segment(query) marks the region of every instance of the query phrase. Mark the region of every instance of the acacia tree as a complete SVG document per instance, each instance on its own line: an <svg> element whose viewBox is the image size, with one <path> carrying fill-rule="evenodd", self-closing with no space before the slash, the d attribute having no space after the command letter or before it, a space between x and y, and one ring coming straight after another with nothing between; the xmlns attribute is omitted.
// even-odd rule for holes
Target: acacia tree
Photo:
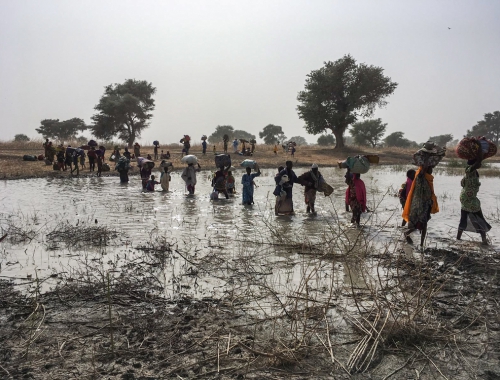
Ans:
<svg viewBox="0 0 500 380"><path fill-rule="evenodd" d="M59 119L45 119L40 122L41 126L35 129L40 134L45 138L54 139L60 141L64 141L76 139L78 132L83 132L88 128L83 119L77 118L73 118L68 120L63 121L59 121Z"/></svg>
<svg viewBox="0 0 500 380"><path fill-rule="evenodd" d="M144 129L148 127L156 103L152 97L156 91L152 84L145 81L140 81L133 79L128 79L122 84L117 84L106 86L104 94L94 109L99 112L92 116L95 125L91 127L92 133L96 138L110 139L116 136L130 147L141 134Z"/></svg>
<svg viewBox="0 0 500 380"><path fill-rule="evenodd" d="M389 78L383 75L383 68L362 63L358 65L353 57L347 55L334 62L325 62L325 66L308 74L304 91L299 92L297 99L300 103L297 107L299 117L305 121L305 128L309 134L318 134L331 130L336 138L336 148L344 148L344 133L350 124L354 123L360 117L371 117L376 107L384 107L387 103L384 99L393 93L398 85Z"/></svg>
<svg viewBox="0 0 500 380"><path fill-rule="evenodd" d="M500 138L500 111L496 111L492 113L486 113L483 120L477 122L471 129L472 130L467 130L467 135L471 136L483 136L489 139L493 142L498 145Z"/></svg>
<svg viewBox="0 0 500 380"><path fill-rule="evenodd" d="M379 144L386 130L387 123L382 123L381 118L354 123L350 128L349 132L353 138L355 143L359 145L369 145L374 148Z"/></svg>
<svg viewBox="0 0 500 380"><path fill-rule="evenodd" d="M259 137L263 139L265 144L268 145L273 145L278 143L282 143L286 138L283 131L281 126L273 125L274 124L269 124L260 132L259 133Z"/></svg>

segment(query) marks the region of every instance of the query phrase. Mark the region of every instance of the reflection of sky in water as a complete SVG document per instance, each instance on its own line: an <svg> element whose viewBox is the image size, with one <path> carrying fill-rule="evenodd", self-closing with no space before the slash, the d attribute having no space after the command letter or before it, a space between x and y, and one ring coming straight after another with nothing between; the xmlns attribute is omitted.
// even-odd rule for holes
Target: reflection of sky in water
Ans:
<svg viewBox="0 0 500 380"><path fill-rule="evenodd" d="M255 242L269 243L277 238L306 244L332 236L331 231L343 229L349 223L351 214L345 212L344 200L345 188L343 171L335 168L322 168L322 174L335 190L331 197L317 196L317 217L305 213L302 186L294 185L295 216L274 216L274 170L265 170L255 181L259 187L255 190L253 206L241 206L241 193L229 200L209 201L210 179L206 173L199 173L195 196L188 196L179 172L173 174L169 192L142 193L139 177L132 177L129 185L121 185L116 178L33 179L3 182L0 202L3 227L8 214L15 214L18 221L26 221L32 224L34 219L38 219L35 228L40 230L40 235L29 244L12 245L5 241L1 244L1 276L20 277L39 268L41 276L66 269L82 256L82 252L70 252L66 249L45 251L45 236L58 224L67 221L74 225L78 223L99 223L123 232L116 246L106 248L104 262L115 254L124 260L124 251L129 252L128 257L141 254L130 249L160 237L177 242L180 248L203 252L209 243L220 247L220 254L234 262L250 252L249 260L254 260L256 266L263 265L269 281L278 287L299 283L308 269L318 267L318 261L310 256L297 254L292 248L251 244ZM366 225L361 236L355 229L347 229L343 233L346 238L354 240L362 236L363 244L374 243L383 244L401 236L402 230L397 228L401 221L401 209L398 198L393 196L405 180L405 171L395 171L392 167L384 166L373 169L362 177L367 187L369 207L376 212L364 214L362 221ZM434 182L441 212L431 217L427 242L429 246L457 244L454 239L460 216L460 176L449 176L437 173ZM485 216L493 227L489 235L495 245L498 239L499 201L500 178L481 178L480 198ZM225 280L182 278L188 293L202 296L224 286ZM334 280L361 286L356 265L351 265L347 271L341 264L334 269L340 273ZM175 277L185 269L181 259L172 263L166 278L174 292ZM318 290L331 279L332 263L327 261L315 275L323 284L317 284ZM241 191L240 179L244 171L235 172L237 191ZM97 250L89 250L88 255L104 254ZM307 169L299 168L295 172L300 174ZM472 235L477 243L480 237Z"/></svg>

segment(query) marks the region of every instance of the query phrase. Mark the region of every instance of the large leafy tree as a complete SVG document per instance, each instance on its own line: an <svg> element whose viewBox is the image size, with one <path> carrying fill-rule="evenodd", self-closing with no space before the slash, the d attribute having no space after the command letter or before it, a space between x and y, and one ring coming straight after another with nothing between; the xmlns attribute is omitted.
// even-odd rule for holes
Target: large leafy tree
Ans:
<svg viewBox="0 0 500 380"><path fill-rule="evenodd" d="M496 111L492 113L486 113L483 120L477 122L471 129L467 131L467 135L472 136L483 136L490 140L498 145L500 138L500 111Z"/></svg>
<svg viewBox="0 0 500 380"><path fill-rule="evenodd" d="M368 145L374 148L379 144L386 130L387 123L382 123L382 121L379 117L378 119L372 119L354 123L351 127L349 131L354 140L355 143L359 145L366 146Z"/></svg>
<svg viewBox="0 0 500 380"><path fill-rule="evenodd" d="M344 133L350 124L356 122L359 117L370 117L377 107L384 107L387 103L384 99L393 93L398 85L389 78L383 75L383 68L369 65L363 63L357 64L355 59L348 54L335 62L325 62L325 66L308 74L304 91L299 92L297 99L300 103L297 108L299 117L305 121L305 128L309 133L318 134L331 130L336 138L336 148L344 148Z"/></svg>
<svg viewBox="0 0 500 380"><path fill-rule="evenodd" d="M76 139L78 132L82 132L88 129L88 127L85 123L83 119L77 118L73 118L68 120L63 121L59 121L59 119L45 119L41 121L41 126L35 130L45 138L54 139L60 141L65 141L72 140Z"/></svg>
<svg viewBox="0 0 500 380"><path fill-rule="evenodd" d="M308 145L307 141L304 137L300 136L294 136L287 140L295 142L298 146L301 146Z"/></svg>
<svg viewBox="0 0 500 380"><path fill-rule="evenodd" d="M234 131L235 133L234 128L230 125L218 125L213 133L209 136L208 135L208 140L212 143L222 142L223 141L223 137L226 133L228 135L229 139L233 139Z"/></svg>
<svg viewBox="0 0 500 380"><path fill-rule="evenodd" d="M453 135L451 134L442 134L444 135L431 136L428 140L433 142L439 146L441 147L445 147L447 144L453 140Z"/></svg>
<svg viewBox="0 0 500 380"><path fill-rule="evenodd" d="M122 84L117 84L106 86L104 94L94 109L98 112L91 117L95 124L91 129L94 136L107 140L116 136L121 140L131 146L140 135L143 130L148 127L156 103L152 97L156 93L156 88L146 81L140 81L133 79L128 79Z"/></svg>
<svg viewBox="0 0 500 380"><path fill-rule="evenodd" d="M285 136L281 126L273 125L274 124L269 124L260 132L259 133L259 137L263 139L265 144L268 145L273 145L279 143L281 143L286 140L286 136Z"/></svg>
<svg viewBox="0 0 500 380"><path fill-rule="evenodd" d="M335 138L333 135L329 134L324 134L320 136L317 141L317 144L321 146L327 146L334 145L335 143Z"/></svg>

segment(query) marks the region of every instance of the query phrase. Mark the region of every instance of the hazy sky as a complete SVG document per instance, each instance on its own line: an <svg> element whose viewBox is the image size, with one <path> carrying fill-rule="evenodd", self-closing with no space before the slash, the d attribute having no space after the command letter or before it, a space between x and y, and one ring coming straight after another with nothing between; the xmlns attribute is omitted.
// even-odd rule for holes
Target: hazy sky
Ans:
<svg viewBox="0 0 500 380"><path fill-rule="evenodd" d="M217 1L31 0L0 0L0 140L10 140L19 132L35 138L40 120L47 118L67 119L78 116L90 124L90 119L106 85L132 78L149 81L157 88L156 107L150 128L144 132L140 141L176 142L187 132L197 141L201 135L212 133L217 125L226 124L256 134L270 123L281 125L288 137L299 135L314 143L318 136L308 135L297 115L297 93L302 90L308 73L323 66L324 61L333 61L350 53L357 61L383 67L386 75L399 84L387 107L374 114L388 124L388 132L403 131L408 139L424 141L431 135L451 133L459 138L486 113L500 110L500 0L442 1L403 0L335 1L271 1Z"/></svg>

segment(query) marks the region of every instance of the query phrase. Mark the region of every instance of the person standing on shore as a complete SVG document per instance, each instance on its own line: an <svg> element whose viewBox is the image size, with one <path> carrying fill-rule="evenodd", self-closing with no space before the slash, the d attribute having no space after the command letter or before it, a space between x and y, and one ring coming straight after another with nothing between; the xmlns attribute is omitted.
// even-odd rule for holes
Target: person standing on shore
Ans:
<svg viewBox="0 0 500 380"><path fill-rule="evenodd" d="M202 144L202 154L205 155L206 155L207 145L207 144L206 140L203 140L201 146Z"/></svg>
<svg viewBox="0 0 500 380"><path fill-rule="evenodd" d="M408 230L404 235L408 244L413 244L410 234L417 229L421 231L421 239L420 246L422 249L426 237L428 221L431 219L431 214L439 213L439 208L436 197L434 192L432 170L432 166L420 166L416 172L415 177L408 195L402 217L408 224Z"/></svg>
<svg viewBox="0 0 500 380"><path fill-rule="evenodd" d="M91 146L87 154L89 162L89 170L90 172L95 171L95 161L97 157L94 146Z"/></svg>
<svg viewBox="0 0 500 380"><path fill-rule="evenodd" d="M158 160L158 145L154 145L154 160Z"/></svg>
<svg viewBox="0 0 500 380"><path fill-rule="evenodd" d="M139 157L141 156L140 151L140 145L136 142L133 147L134 151L135 158Z"/></svg>
<svg viewBox="0 0 500 380"><path fill-rule="evenodd" d="M102 173L103 161L103 157L101 155L97 155L97 176L100 177Z"/></svg>
<svg viewBox="0 0 500 380"><path fill-rule="evenodd" d="M233 141L233 149L234 153L238 153L238 147L239 143L237 139L235 138ZM227 153L226 151L225 153Z"/></svg>
<svg viewBox="0 0 500 380"><path fill-rule="evenodd" d="M480 200L476 197L480 186L479 175L477 171L481 166L481 161L478 157L477 159L468 161L464 176L461 181L462 190L460 195L461 211L461 216L457 236L457 240L461 240L463 231L469 231L479 233L482 239L482 245L488 245L486 234L491 228L485 219L482 213Z"/></svg>

